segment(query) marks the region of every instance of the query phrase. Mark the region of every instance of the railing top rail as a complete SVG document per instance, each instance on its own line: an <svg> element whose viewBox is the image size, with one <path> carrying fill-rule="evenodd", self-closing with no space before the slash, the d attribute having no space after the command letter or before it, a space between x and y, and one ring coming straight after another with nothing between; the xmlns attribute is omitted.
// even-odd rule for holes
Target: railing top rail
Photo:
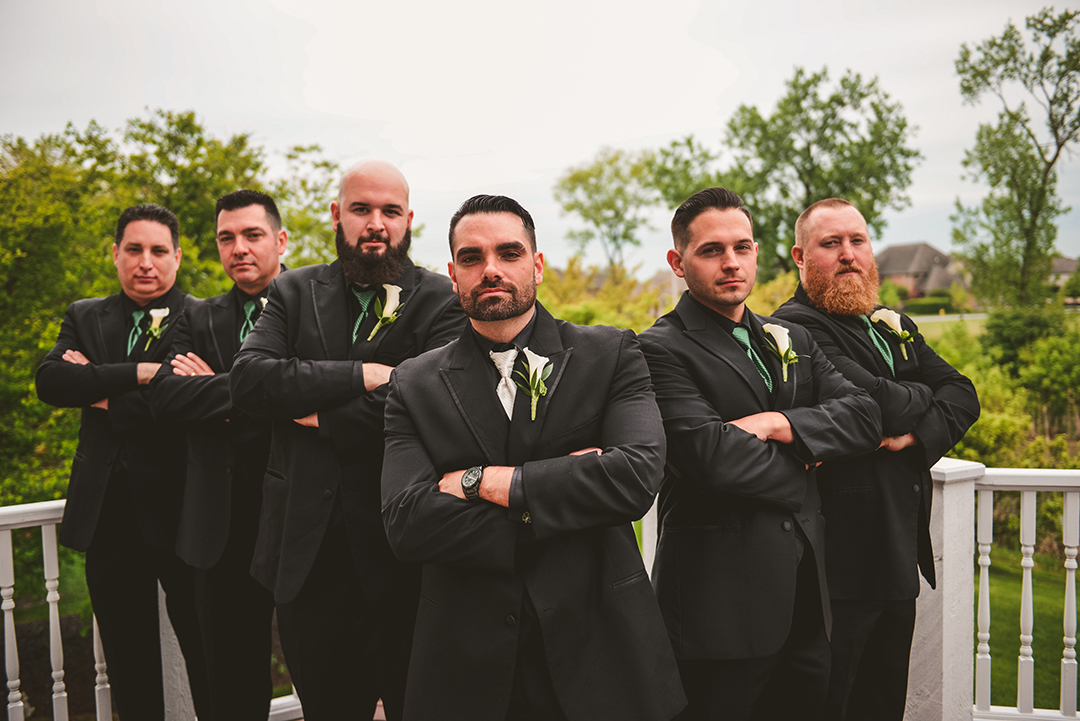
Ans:
<svg viewBox="0 0 1080 721"><path fill-rule="evenodd" d="M977 489L1003 491L1007 490L1064 492L1071 491L1080 491L1080 469L1030 469L1008 468L987 468L982 478L976 480L975 485Z"/></svg>
<svg viewBox="0 0 1080 721"><path fill-rule="evenodd" d="M52 523L59 523L62 519L65 503L64 499L49 501L0 507L0 530L8 530L20 528L39 526Z"/></svg>

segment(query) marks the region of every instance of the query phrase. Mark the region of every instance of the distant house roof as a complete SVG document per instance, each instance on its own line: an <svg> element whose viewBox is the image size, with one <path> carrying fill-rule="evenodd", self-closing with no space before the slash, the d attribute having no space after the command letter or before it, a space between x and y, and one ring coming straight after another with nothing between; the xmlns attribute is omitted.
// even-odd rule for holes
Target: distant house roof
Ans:
<svg viewBox="0 0 1080 721"><path fill-rule="evenodd" d="M957 276L949 267L952 261L951 257L925 242L890 246L875 254L880 277L885 278L900 276L910 276L911 282L909 289L919 294L940 288L949 288Z"/></svg>
<svg viewBox="0 0 1080 721"><path fill-rule="evenodd" d="M1055 275L1065 274L1069 274L1076 272L1079 260L1065 257L1054 257L1052 263L1052 268L1051 273Z"/></svg>

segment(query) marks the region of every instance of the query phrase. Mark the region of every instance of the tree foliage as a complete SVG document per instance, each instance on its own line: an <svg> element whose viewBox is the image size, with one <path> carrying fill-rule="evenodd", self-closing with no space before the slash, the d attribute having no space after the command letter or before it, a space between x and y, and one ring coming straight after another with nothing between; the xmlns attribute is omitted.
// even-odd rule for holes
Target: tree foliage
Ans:
<svg viewBox="0 0 1080 721"><path fill-rule="evenodd" d="M336 247L328 205L334 197L341 170L337 163L324 157L321 146L313 144L306 146L295 146L286 153L287 174L274 182L272 192L289 234L288 248L285 260L292 267L331 262L336 258Z"/></svg>
<svg viewBox="0 0 1080 721"><path fill-rule="evenodd" d="M965 207L957 200L953 237L966 251L966 261L974 277L973 292L991 307L1037 305L1052 293L1047 281L1057 232L1056 219L1069 211L1057 197L1055 167L1064 152L1080 138L1080 41L1076 34L1080 11L1064 11L1058 16L1048 7L1025 21L1031 38L1028 43L1011 21L1001 36L993 37L972 48L963 44L956 66L964 102L977 105L986 93L996 97L1002 108L995 124L980 124L974 148L968 151L963 162L969 178L990 188L980 205Z"/></svg>
<svg viewBox="0 0 1080 721"><path fill-rule="evenodd" d="M589 163L571 168L559 178L554 189L555 197L562 207L563 214L577 214L587 227L571 231L568 236L583 250L594 240L598 241L611 269L624 267L626 248L640 245L638 230L650 228L645 211L655 202L655 192L646 184L648 163L644 155L604 147Z"/></svg>
<svg viewBox="0 0 1080 721"><path fill-rule="evenodd" d="M911 181L911 172L922 155L910 145L915 129L907 123L901 106L879 87L876 77L865 82L862 76L849 70L835 83L830 82L827 68L812 74L798 67L773 111L766 116L756 106L741 105L727 124L724 144L731 161L721 170L716 161L725 153L710 151L691 136L676 142L654 155L650 166L652 182L670 208L678 207L693 191L719 184L741 194L754 215L755 237L759 244L759 272L766 281L779 272L794 269L789 253L794 241L794 223L801 211L814 202L829 197L841 197L857 205L871 229L878 234L885 227L884 210L904 208L910 201L904 192Z"/></svg>

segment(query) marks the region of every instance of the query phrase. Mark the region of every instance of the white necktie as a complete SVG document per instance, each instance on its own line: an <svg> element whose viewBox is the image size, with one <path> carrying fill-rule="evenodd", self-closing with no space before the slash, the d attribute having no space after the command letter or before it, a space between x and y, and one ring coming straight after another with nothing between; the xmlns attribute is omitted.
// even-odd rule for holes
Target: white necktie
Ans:
<svg viewBox="0 0 1080 721"><path fill-rule="evenodd" d="M516 347L502 352L489 351L490 356L501 376L501 380L498 384L496 390L508 419L512 419L513 407L517 388L512 380L511 375L518 351Z"/></svg>

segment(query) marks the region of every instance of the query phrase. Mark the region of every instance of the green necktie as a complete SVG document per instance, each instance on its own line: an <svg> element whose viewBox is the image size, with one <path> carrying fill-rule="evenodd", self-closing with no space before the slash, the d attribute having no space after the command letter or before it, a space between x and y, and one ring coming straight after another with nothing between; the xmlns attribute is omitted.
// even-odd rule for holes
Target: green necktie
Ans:
<svg viewBox="0 0 1080 721"><path fill-rule="evenodd" d="M247 336L253 328L254 323L252 317L257 306L257 300L247 300L243 307L245 318L242 324L239 334L239 338L241 345L245 341Z"/></svg>
<svg viewBox="0 0 1080 721"><path fill-rule="evenodd" d="M748 356L754 364L765 383L770 393L774 390L771 375L760 357L750 344L748 329L738 324L732 331L733 336L746 350Z"/></svg>
<svg viewBox="0 0 1080 721"><path fill-rule="evenodd" d="M355 343L359 330L360 326L365 319L371 303L377 293L377 289L361 290L351 286L351 290L359 303L360 307L360 312L354 325L352 333L352 343Z"/></svg>
<svg viewBox="0 0 1080 721"><path fill-rule="evenodd" d="M883 339L866 314L859 317L864 325L872 342L885 361L889 369L892 376L895 377L895 373L894 362L891 350L884 338Z"/></svg>
<svg viewBox="0 0 1080 721"><path fill-rule="evenodd" d="M129 334L127 349L127 356L130 356L131 353L142 333L141 322L146 313L144 310L140 309L132 312L133 323L133 327Z"/></svg>

